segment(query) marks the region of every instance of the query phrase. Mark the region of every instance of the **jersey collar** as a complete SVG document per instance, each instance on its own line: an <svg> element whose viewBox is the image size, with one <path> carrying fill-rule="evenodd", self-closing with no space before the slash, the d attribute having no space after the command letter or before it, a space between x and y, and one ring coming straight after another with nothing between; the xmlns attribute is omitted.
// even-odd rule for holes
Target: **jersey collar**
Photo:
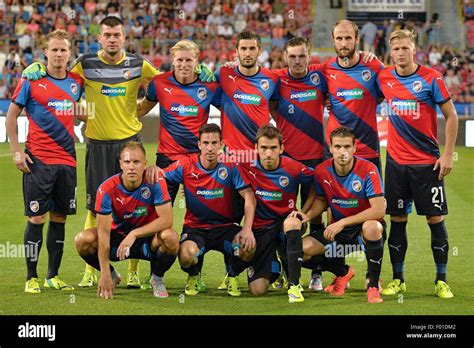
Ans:
<svg viewBox="0 0 474 348"><path fill-rule="evenodd" d="M104 63L108 65L113 65L109 63L102 57L102 54L103 50L99 50L97 53L98 58ZM112 64L114 65L118 65L121 64L124 60L126 56L126 55L125 51L121 50L122 56L116 64Z"/></svg>

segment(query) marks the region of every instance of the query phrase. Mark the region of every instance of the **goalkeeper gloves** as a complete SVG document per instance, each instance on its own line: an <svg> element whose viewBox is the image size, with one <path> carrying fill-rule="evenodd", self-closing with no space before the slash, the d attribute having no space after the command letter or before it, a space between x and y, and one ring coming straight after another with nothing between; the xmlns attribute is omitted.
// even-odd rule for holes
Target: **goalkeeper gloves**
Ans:
<svg viewBox="0 0 474 348"><path fill-rule="evenodd" d="M199 75L199 80L203 82L208 83L214 82L217 80L216 79L213 73L209 68L209 67L203 64L198 64L195 69L195 73Z"/></svg>
<svg viewBox="0 0 474 348"><path fill-rule="evenodd" d="M26 78L26 79L35 81L40 79L45 76L46 76L46 69L44 65L38 62L35 62L26 67L22 74L22 78Z"/></svg>

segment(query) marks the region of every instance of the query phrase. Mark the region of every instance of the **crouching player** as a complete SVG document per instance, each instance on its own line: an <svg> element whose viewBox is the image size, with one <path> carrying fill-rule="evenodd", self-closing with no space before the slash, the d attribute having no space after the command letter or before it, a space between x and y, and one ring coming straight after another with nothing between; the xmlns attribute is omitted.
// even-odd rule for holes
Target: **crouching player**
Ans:
<svg viewBox="0 0 474 348"><path fill-rule="evenodd" d="M77 251L87 264L101 271L101 276L98 288L98 296L105 299L113 298L114 288L121 281L120 274L110 265L110 261L118 261L130 258L147 260L151 262L153 272L152 279L153 296L162 298L169 297L163 279L164 273L171 267L175 260L179 249L178 236L171 228L173 215L171 202L165 180L162 179L152 185L143 181L146 164L146 155L145 150L141 144L133 140L124 144L120 153L120 165L122 172L111 177L102 183L98 189L95 209L98 213L97 226L83 231L76 235L75 240Z"/></svg>
<svg viewBox="0 0 474 348"><path fill-rule="evenodd" d="M275 127L270 125L265 125L258 130L256 137L256 147L258 154L258 159L253 163L240 163L239 166L252 185L257 201L257 207L253 227L257 246L255 254L249 264L248 271L248 279L250 292L254 295L265 295L269 285L275 281L280 274L280 266L276 253L277 248L281 248L280 256L288 262L289 287L288 294L290 303L305 301L301 294L302 288L299 284L301 265L303 253L302 248L302 222L296 217L287 217L291 212L295 210L299 184L311 181L313 171L309 168L297 161L285 156L281 156L284 150L282 133Z"/></svg>
<svg viewBox="0 0 474 348"><path fill-rule="evenodd" d="M322 213L328 206L331 210L333 220L324 231L314 232L303 239L303 259L306 263L313 256L325 254L325 268L336 275L332 283L324 290L334 296L340 296L344 295L346 284L354 275L353 268L344 266L344 259L340 252L339 245L357 245L366 252L369 282L367 286L368 303L384 302L380 296L378 284L381 268L383 253L383 242L382 237L385 227L385 223L383 219L385 212L385 203L382 182L378 169L373 163L358 157L354 157L355 147L355 135L349 128L340 127L333 130L330 135L330 149L332 157L318 166L314 173L314 183L316 194L316 198L308 212L304 214L298 212L291 215L302 217L303 223L311 220Z"/></svg>
<svg viewBox="0 0 474 348"><path fill-rule="evenodd" d="M186 200L186 215L180 242L179 260L182 268L189 275L185 289L185 294L193 296L199 294L199 267L206 252L210 250L217 250L230 258L227 292L232 296L240 296L241 292L238 285L237 277L246 267L244 262L251 259L255 251L255 239L251 228L254 217L256 205L255 197L250 186L244 182L235 164L223 163L218 159L223 147L221 128L214 124L207 124L199 128L199 143L200 155L187 159L180 160L175 162L165 170L165 176L167 181L173 184L184 184L184 189ZM242 228L233 222L233 215L232 192L235 188L244 200L244 212L245 220Z"/></svg>

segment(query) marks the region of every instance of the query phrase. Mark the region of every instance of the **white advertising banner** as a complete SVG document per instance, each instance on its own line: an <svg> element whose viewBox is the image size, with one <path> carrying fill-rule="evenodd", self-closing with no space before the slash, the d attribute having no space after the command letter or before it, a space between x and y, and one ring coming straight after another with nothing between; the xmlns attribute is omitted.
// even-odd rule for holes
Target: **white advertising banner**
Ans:
<svg viewBox="0 0 474 348"><path fill-rule="evenodd" d="M349 12L397 12L401 11L406 12L426 12L425 0L347 0L347 8Z"/></svg>

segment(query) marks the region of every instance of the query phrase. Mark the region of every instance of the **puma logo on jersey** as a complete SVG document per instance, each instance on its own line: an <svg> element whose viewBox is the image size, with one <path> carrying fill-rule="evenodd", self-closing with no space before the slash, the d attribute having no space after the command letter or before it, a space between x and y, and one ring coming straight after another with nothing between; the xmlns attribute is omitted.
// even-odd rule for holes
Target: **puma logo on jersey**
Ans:
<svg viewBox="0 0 474 348"><path fill-rule="evenodd" d="M375 174L373 175L377 174L376 171L370 171L369 174Z"/></svg>
<svg viewBox="0 0 474 348"><path fill-rule="evenodd" d="M442 78L440 77L435 78L438 80L442 80Z"/></svg>
<svg viewBox="0 0 474 348"><path fill-rule="evenodd" d="M328 184L331 188L332 187L331 184L332 181L324 180L324 183Z"/></svg>
<svg viewBox="0 0 474 348"><path fill-rule="evenodd" d="M236 82L236 78L237 76L232 75L228 75L228 77L234 81L234 84Z"/></svg>
<svg viewBox="0 0 474 348"><path fill-rule="evenodd" d="M446 244L442 245L444 246L439 247L433 246L433 249L437 249L443 251L441 252L445 252L444 248L448 245Z"/></svg>
<svg viewBox="0 0 474 348"><path fill-rule="evenodd" d="M124 198L120 199L121 198L116 197L117 202L118 200L123 206L124 202Z"/></svg>
<svg viewBox="0 0 474 348"><path fill-rule="evenodd" d="M197 180L199 178L199 174L195 173L191 173L191 175L195 177Z"/></svg>
<svg viewBox="0 0 474 348"><path fill-rule="evenodd" d="M442 211L442 206L438 204L434 204L434 206L438 208Z"/></svg>
<svg viewBox="0 0 474 348"><path fill-rule="evenodd" d="M47 88L47 84L42 85L44 84L39 84L37 85L43 88L44 88L45 91Z"/></svg>
<svg viewBox="0 0 474 348"><path fill-rule="evenodd" d="M332 74L328 75L333 79L336 80L336 78L337 74L331 75Z"/></svg>
<svg viewBox="0 0 474 348"><path fill-rule="evenodd" d="M288 84L288 79L282 79L280 80L286 84Z"/></svg>
<svg viewBox="0 0 474 348"><path fill-rule="evenodd" d="M256 178L256 174L253 172L249 170L249 172L248 170L249 174L251 174L254 178L255 180Z"/></svg>
<svg viewBox="0 0 474 348"><path fill-rule="evenodd" d="M167 89L169 88L165 88L163 89L171 95L172 93L173 88Z"/></svg>
<svg viewBox="0 0 474 348"><path fill-rule="evenodd" d="M387 82L387 84L392 90L393 88L394 83Z"/></svg>
<svg viewBox="0 0 474 348"><path fill-rule="evenodd" d="M99 193L99 194L103 194L104 193L101 188L98 189Z"/></svg>

